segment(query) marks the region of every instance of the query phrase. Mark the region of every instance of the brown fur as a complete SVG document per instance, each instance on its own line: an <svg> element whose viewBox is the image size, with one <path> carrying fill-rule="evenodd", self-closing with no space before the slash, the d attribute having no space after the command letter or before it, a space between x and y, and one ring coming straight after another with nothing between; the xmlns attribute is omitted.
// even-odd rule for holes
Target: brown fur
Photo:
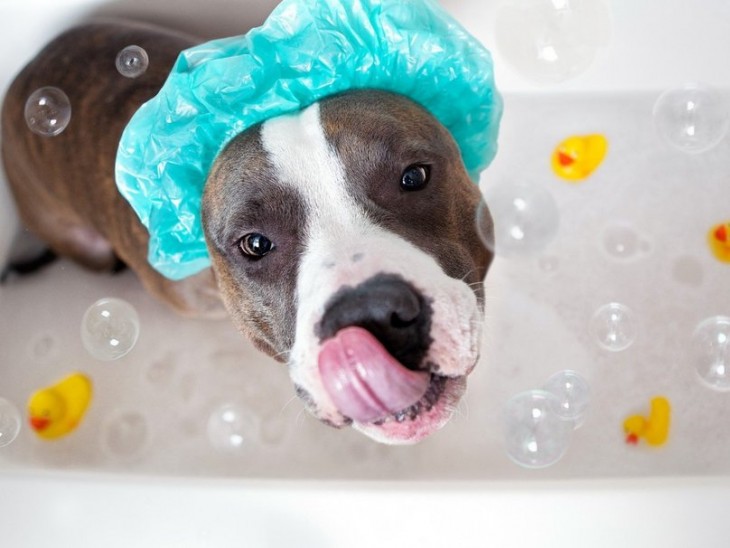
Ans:
<svg viewBox="0 0 730 548"><path fill-rule="evenodd" d="M491 253L481 244L474 220L480 193L477 185L468 178L457 146L449 132L426 111L405 97L378 90L359 90L324 99L320 103L320 117L326 137L336 150L344 166L349 192L374 222L400 235L435 258L448 276L466 281L481 301L483 280L492 258ZM234 322L260 349L283 358L294 342L297 268L304 244L306 213L303 199L296 191L277 180L261 145L259 127L253 127L234 139L218 157L207 180L203 200L203 223L214 269L224 301ZM246 232L262 232L277 244L277 251L258 261L246 260L237 247ZM431 179L427 187L417 192L403 192L399 185L403 170L417 162L431 166Z"/></svg>
<svg viewBox="0 0 730 548"><path fill-rule="evenodd" d="M193 39L161 29L139 25L100 23L71 29L52 42L19 74L7 93L2 114L2 153L9 182L25 225L58 252L96 270L110 269L118 256L136 272L149 292L186 315L217 315L222 309L218 286L233 322L258 348L284 362L293 343L296 314L296 279L299 256L302 250L304 206L296 193L277 182L261 145L258 126L236 137L218 157L205 186L202 216L214 268L180 282L169 281L147 263L148 234L114 183L114 166L119 138L129 119L139 106L158 92L180 50L195 44ZM480 244L473 221L480 191L467 177L457 147L449 133L424 110L406 98L370 90L328 98L320 103L324 131L343 160L351 191L374 221L400 234L436 258L448 275L470 283L478 297L492 255ZM57 137L41 137L28 130L23 113L26 99L35 89L45 86L57 86L68 94L73 110L70 125ZM278 251L259 263L242 261L238 246L243 225L257 228L276 239ZM143 47L151 57L148 71L137 79L124 78L113 65L118 51L132 43ZM414 194L399 191L400 175L408 165L420 162L433 166L429 187ZM89 247L89 240L103 244Z"/></svg>
<svg viewBox="0 0 730 548"><path fill-rule="evenodd" d="M195 43L192 38L153 27L135 24L96 23L71 29L52 41L18 75L7 92L2 111L2 155L7 177L23 223L60 255L67 256L90 268L100 270L111 269L119 258L136 272L149 292L186 315L215 315L221 308L210 270L182 283L168 281L147 263L148 234L129 205L118 192L114 179L114 166L119 138L128 121L141 104L155 95L165 80L179 52ZM59 136L47 137L34 134L27 127L24 116L25 101L32 92L43 86L56 86L67 94L72 106L72 117L68 126ZM115 58L120 50L132 43L143 47L150 56L149 70L136 79L125 78L116 71Z"/></svg>

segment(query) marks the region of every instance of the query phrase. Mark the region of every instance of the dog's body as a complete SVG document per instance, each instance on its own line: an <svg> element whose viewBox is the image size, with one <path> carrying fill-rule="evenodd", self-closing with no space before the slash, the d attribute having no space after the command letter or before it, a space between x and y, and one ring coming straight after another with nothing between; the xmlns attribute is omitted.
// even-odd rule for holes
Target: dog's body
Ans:
<svg viewBox="0 0 730 548"><path fill-rule="evenodd" d="M8 91L2 114L3 160L24 223L58 252L94 269L110 269L119 258L136 272L148 290L184 314L213 316L222 310L221 299L237 327L265 352L289 364L292 380L313 414L336 427L351 423L375 439L394 443L417 441L443 425L464 389L466 376L478 360L482 282L492 257L475 234L474 217L480 194L465 172L458 149L447 130L422 108L402 97L379 91L358 91L330 97L295 114L272 119L237 136L218 157L206 182L202 215L213 268L179 282L168 281L147 263L148 233L113 182L115 156L121 132L136 109L159 90L178 53L195 42L181 35L138 25L96 24L73 29L52 42L22 71ZM56 138L41 137L28 131L23 113L26 98L43 85L64 89L73 107L70 126ZM133 43L150 53L150 69L137 80L118 75L113 62L118 51Z"/></svg>
<svg viewBox="0 0 730 548"><path fill-rule="evenodd" d="M140 25L97 24L72 29L51 42L16 78L7 92L2 113L2 143L4 168L24 224L60 255L67 256L92 269L110 270L119 258L137 273L148 291L186 315L206 314L220 305L210 273L179 284L169 281L154 270L146 260L148 232L129 205L119 193L114 181L114 162L121 133L134 112L159 90L179 52L194 44L191 38ZM66 130L55 138L44 138L28 132L24 116L25 101L34 90L46 86L56 86L68 94L72 107L72 118ZM115 58L120 49L134 43L150 50L154 58L144 77L137 79L124 78L115 70Z"/></svg>

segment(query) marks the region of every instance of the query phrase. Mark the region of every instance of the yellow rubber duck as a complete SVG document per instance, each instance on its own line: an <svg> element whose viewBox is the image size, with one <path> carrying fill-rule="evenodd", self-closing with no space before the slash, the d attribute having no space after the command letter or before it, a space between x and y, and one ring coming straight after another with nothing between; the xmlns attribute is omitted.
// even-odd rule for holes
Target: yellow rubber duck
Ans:
<svg viewBox="0 0 730 548"><path fill-rule="evenodd" d="M658 396L651 399L650 404L650 412L648 418L638 415L628 417L624 422L623 427L627 435L626 442L630 444L637 444L640 438L644 438L649 445L656 446L663 445L667 440L670 427L670 423L671 407L669 401L664 397Z"/></svg>
<svg viewBox="0 0 730 548"><path fill-rule="evenodd" d="M39 437L50 440L62 437L72 432L80 423L87 409L92 397L92 383L86 375L77 372L71 374L52 386L38 390L28 399L28 409L30 425Z"/></svg>
<svg viewBox="0 0 730 548"><path fill-rule="evenodd" d="M602 162L607 152L608 142L605 136L598 134L581 136L571 136L562 141L555 149L551 157L551 166L556 175L566 180L577 181L587 178Z"/></svg>
<svg viewBox="0 0 730 548"><path fill-rule="evenodd" d="M730 222L725 222L713 226L708 233L708 242L712 253L719 261L723 262L730 263Z"/></svg>

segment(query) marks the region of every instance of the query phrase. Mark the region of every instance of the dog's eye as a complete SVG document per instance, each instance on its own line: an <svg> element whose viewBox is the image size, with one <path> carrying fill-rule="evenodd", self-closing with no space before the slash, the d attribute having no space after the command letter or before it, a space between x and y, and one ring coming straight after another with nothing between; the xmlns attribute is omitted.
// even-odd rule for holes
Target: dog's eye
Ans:
<svg viewBox="0 0 730 548"><path fill-rule="evenodd" d="M244 255L253 259L258 259L263 257L273 250L275 247L271 241L263 235L259 233L249 233L242 238L239 242L239 248Z"/></svg>
<svg viewBox="0 0 730 548"><path fill-rule="evenodd" d="M403 172L401 182L401 187L403 190L410 191L419 190L425 187L429 179L430 171L429 166L421 165L411 165Z"/></svg>

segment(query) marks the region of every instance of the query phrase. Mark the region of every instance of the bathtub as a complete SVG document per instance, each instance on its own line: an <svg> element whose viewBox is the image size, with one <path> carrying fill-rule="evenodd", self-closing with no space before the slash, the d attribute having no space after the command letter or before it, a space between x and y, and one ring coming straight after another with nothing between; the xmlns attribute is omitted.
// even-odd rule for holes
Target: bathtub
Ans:
<svg viewBox="0 0 730 548"><path fill-rule="evenodd" d="M524 179L547 185L561 212L557 236L540 252L523 258L497 258L487 283L487 326L482 359L452 422L440 432L415 447L384 447L351 432L330 430L309 417L294 398L285 370L244 342L226 322L182 321L146 296L129 272L113 278L91 275L62 260L31 278L0 285L0 394L23 410L29 393L68 372L81 368L94 379L96 398L82 426L72 436L51 444L39 441L24 427L14 444L0 448L0 546L333 546L667 546L727 547L730 528L726 510L730 502L730 395L703 387L688 364L684 342L701 318L730 313L730 267L713 259L703 239L709 223L730 220L727 179L730 168L730 137L703 155L687 155L670 148L655 135L651 109L662 90L700 81L726 92L730 89L730 9L724 0L611 2L609 29L584 72L563 82L545 84L530 80L494 42L500 2L446 0L444 5L494 52L498 84L506 99L499 155L480 182L486 193L495 181ZM5 89L13 75L51 35L88 14L138 17L211 37L236 34L262 21L274 2L98 0L4 0L0 5L0 88ZM551 467L523 469L506 457L500 411L512 394L539 387L551 373L563 369L579 370L592 385L591 409L583 425L574 432L566 455ZM113 295L129 301L138 310L143 328L135 350L114 363L89 358L79 340L77 322L95 299ZM570 133L602 132L610 143L606 160L586 182L573 186L552 176L547 164L554 145ZM594 309L612 299L630 304L637 317L636 343L624 352L608 353L596 347L585 328ZM627 415L643 410L655 393L669 397L674 410L669 444L660 448L624 444L621 423ZM206 437L207 416L220 405L236 401L256 422L255 443L235 455L214 450ZM0 263L4 264L18 240L33 248L20 228L5 184L0 185ZM607 255L605 234L613 226L629 227L638 243L630 258Z"/></svg>

